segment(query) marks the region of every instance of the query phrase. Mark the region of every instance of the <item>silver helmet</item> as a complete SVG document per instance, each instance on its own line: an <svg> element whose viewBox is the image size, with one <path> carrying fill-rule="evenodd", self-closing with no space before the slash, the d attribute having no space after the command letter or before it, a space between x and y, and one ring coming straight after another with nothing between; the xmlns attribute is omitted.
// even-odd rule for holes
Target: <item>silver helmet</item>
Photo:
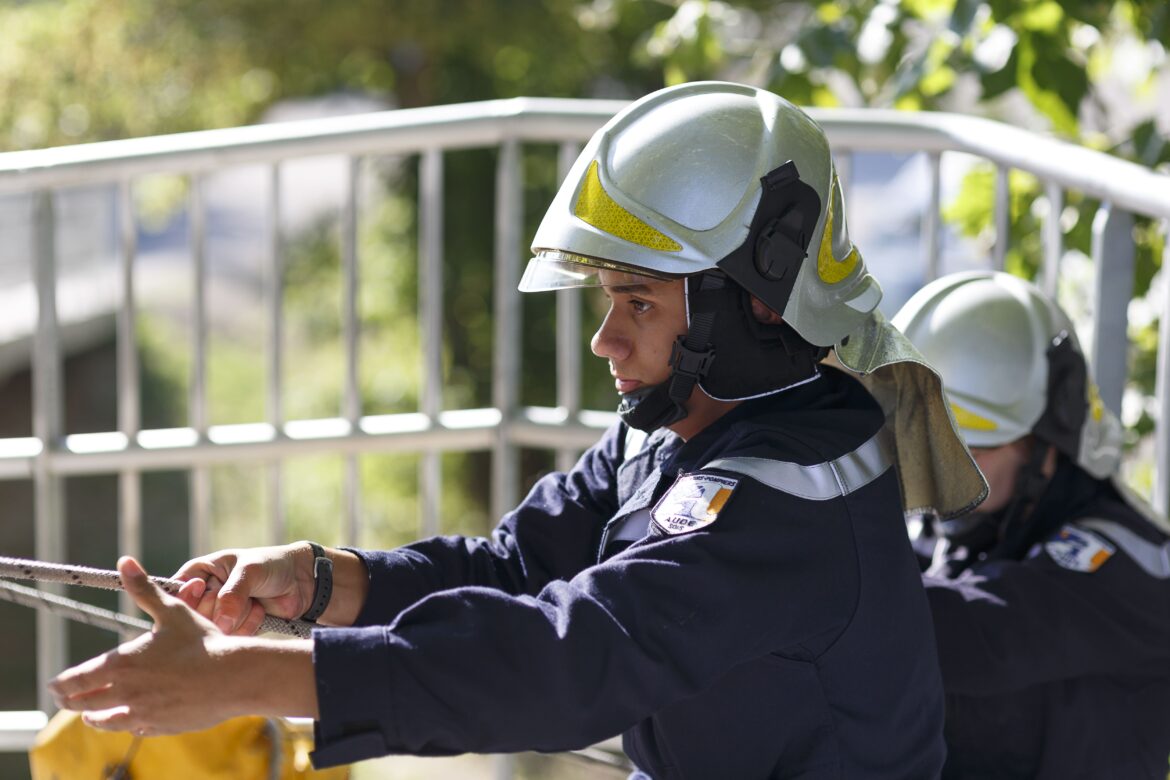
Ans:
<svg viewBox="0 0 1170 780"><path fill-rule="evenodd" d="M594 135L569 173L534 236L533 255L519 288L526 291L595 284L597 268L618 267L643 275L676 278L718 268L783 317L799 335L815 346L829 347L857 328L880 301L882 291L849 238L840 187L824 132L803 111L773 93L746 85L718 82L697 82L659 90L626 107Z"/></svg>
<svg viewBox="0 0 1170 780"><path fill-rule="evenodd" d="M945 276L923 287L902 308L892 321L943 376L944 390L961 433L970 447L999 447L1031 433L1051 445L1095 477L1106 478L1119 469L1122 434L1118 418L1103 405L1068 316L1033 284L1004 272L966 272Z"/></svg>

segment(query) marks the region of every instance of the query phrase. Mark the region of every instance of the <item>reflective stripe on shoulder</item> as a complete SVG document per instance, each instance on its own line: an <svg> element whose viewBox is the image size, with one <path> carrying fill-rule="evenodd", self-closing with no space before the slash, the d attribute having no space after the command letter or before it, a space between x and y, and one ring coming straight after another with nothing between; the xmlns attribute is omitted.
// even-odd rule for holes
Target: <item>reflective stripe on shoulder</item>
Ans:
<svg viewBox="0 0 1170 780"><path fill-rule="evenodd" d="M823 501L848 495L876 479L891 467L894 459L893 444L889 432L884 428L852 452L833 460L817 464L805 465L763 458L747 457L720 458L706 464L703 469L719 469L748 476L777 490L811 500Z"/></svg>
<svg viewBox="0 0 1170 780"><path fill-rule="evenodd" d="M1170 579L1170 542L1160 545L1155 544L1143 538L1124 526L1114 522L1093 518L1075 521L1074 525L1084 527L1102 534L1112 541L1148 574L1159 579Z"/></svg>

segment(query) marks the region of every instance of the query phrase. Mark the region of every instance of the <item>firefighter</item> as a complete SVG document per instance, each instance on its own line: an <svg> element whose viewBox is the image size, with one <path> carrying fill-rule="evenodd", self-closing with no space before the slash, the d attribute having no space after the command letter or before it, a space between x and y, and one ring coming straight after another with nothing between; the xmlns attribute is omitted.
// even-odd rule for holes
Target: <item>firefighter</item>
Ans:
<svg viewBox="0 0 1170 780"><path fill-rule="evenodd" d="M1170 551L1166 523L1117 479L1122 437L1119 421L1102 403L1067 315L1032 284L1005 273L972 272L947 276L923 288L893 320L939 371L957 423L990 486L990 495L974 514L925 524L918 542L931 556L925 580L935 624L947 703L947 777L1044 778L1166 778L1170 744Z"/></svg>

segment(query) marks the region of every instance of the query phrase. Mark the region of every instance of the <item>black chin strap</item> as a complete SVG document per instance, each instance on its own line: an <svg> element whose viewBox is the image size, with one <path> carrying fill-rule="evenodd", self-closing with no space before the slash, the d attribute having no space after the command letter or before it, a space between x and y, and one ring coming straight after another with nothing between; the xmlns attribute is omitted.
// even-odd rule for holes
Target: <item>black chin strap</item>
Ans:
<svg viewBox="0 0 1170 780"><path fill-rule="evenodd" d="M1017 560L1023 557L1035 538L1044 533L1044 529L1035 528L1032 519L1035 509L1052 481L1043 475L1043 465L1052 446L1036 439L1028 460L1018 469L1013 498L1006 507L996 512L985 513L973 512L962 517L938 523L948 546L950 558L944 568L945 575L953 578L986 555L988 559Z"/></svg>
<svg viewBox="0 0 1170 780"><path fill-rule="evenodd" d="M700 311L692 314L690 324L686 334L677 338L673 346L670 361L672 372L669 382L671 400L683 405L689 398L699 380L705 376L715 358L714 350L710 340L715 323L716 311ZM726 281L722 274L704 274L698 287L701 291L722 289Z"/></svg>
<svg viewBox="0 0 1170 780"><path fill-rule="evenodd" d="M1028 462L1020 468L1017 474L1015 495L1004 511L999 527L999 543L992 557L999 559L1017 559L1025 553L1035 532L1029 521L1037 504L1050 480L1043 473L1043 465L1053 446L1039 440L1035 440Z"/></svg>
<svg viewBox="0 0 1170 780"><path fill-rule="evenodd" d="M715 358L714 350L710 342L716 315L716 311L704 311L693 314L686 334L678 337L673 345L670 360L671 374L664 382L648 389L623 396L618 409L619 416L631 427L648 432L668 426L685 418L688 413L685 405L699 380L705 376ZM721 289L726 283L725 277L718 273L705 273L700 281L699 290Z"/></svg>
<svg viewBox="0 0 1170 780"><path fill-rule="evenodd" d="M622 420L633 428L649 433L683 419L687 413L686 409L671 400L666 382L649 388L623 395L617 411Z"/></svg>

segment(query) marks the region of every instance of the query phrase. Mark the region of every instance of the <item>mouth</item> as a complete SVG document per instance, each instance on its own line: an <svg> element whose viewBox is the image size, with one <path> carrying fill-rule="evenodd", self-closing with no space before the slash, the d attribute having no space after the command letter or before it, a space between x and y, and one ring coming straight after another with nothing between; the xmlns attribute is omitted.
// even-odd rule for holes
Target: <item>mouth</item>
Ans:
<svg viewBox="0 0 1170 780"><path fill-rule="evenodd" d="M614 374L614 384L616 389L619 393L624 395L635 391L643 385L641 381L630 379Z"/></svg>

